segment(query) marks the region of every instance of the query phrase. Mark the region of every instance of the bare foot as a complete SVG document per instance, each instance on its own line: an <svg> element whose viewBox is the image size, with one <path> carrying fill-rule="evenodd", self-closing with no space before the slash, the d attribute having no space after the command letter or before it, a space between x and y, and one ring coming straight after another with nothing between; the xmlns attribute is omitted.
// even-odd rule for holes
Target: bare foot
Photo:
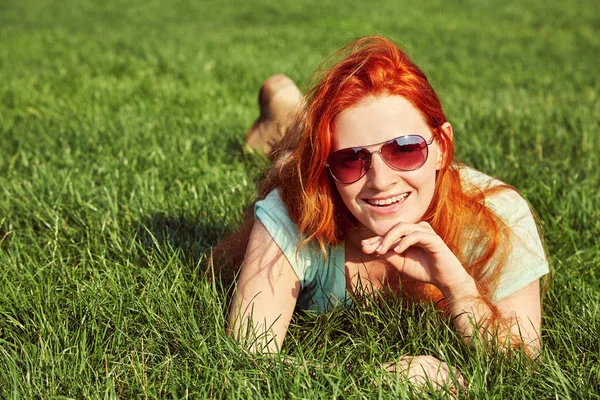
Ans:
<svg viewBox="0 0 600 400"><path fill-rule="evenodd" d="M258 118L247 133L245 140L245 148L251 152L256 151L269 154L273 146L284 134L292 114L300 104L302 100L302 95L300 91L293 81L288 77L282 74L278 74L270 77L263 83L260 89L258 103L259 101L260 113Z"/></svg>

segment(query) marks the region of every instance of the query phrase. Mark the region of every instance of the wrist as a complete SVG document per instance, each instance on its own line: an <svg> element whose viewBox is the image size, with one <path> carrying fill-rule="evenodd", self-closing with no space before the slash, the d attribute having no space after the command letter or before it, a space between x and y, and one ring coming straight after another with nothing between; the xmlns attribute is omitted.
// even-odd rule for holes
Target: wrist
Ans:
<svg viewBox="0 0 600 400"><path fill-rule="evenodd" d="M454 303L466 298L474 298L479 296L480 294L474 279L463 269L462 273L457 275L452 281L441 285L439 288L448 302Z"/></svg>

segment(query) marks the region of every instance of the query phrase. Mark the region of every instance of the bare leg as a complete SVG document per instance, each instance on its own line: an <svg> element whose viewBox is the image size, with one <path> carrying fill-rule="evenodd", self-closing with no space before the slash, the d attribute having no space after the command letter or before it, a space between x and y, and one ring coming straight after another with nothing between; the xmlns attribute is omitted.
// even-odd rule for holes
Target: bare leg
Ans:
<svg viewBox="0 0 600 400"><path fill-rule="evenodd" d="M255 151L262 152L266 154L270 153L273 145L282 137L286 130L292 115L300 105L302 101L302 94L293 81L288 77L282 74L278 74L270 77L263 83L260 89L258 103L259 101L260 115L247 133L245 140L245 148L250 151Z"/></svg>

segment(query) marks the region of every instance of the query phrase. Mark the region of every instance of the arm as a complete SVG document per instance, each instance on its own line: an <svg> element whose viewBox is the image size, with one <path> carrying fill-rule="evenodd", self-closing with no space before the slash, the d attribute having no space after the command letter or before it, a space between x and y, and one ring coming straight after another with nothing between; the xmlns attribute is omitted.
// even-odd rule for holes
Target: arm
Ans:
<svg viewBox="0 0 600 400"><path fill-rule="evenodd" d="M245 255L244 262L238 281L229 316L228 333L247 346L251 351L276 352L281 346L287 331L300 290L300 282L289 262L260 221L255 220Z"/></svg>
<svg viewBox="0 0 600 400"><path fill-rule="evenodd" d="M522 347L528 355L534 357L539 351L541 344L540 332L541 322L541 312L539 279L532 282L523 288L494 304L482 299L474 279L467 274L463 284L457 287L448 287L440 288L448 302L448 309L453 317L453 324L456 330L463 335L466 341L470 341L475 335L474 328L479 328L479 334L483 334L488 336L497 335L499 345L503 347Z"/></svg>
<svg viewBox="0 0 600 400"><path fill-rule="evenodd" d="M505 261L503 275L498 283L497 292L501 299L493 304L489 302L479 308L483 310L483 318L490 321L482 327L493 323L492 332L495 330L501 345L523 348L530 356L535 356L539 351L541 344L540 334L541 320L540 282L538 277L549 271L545 253L532 212L527 203L515 190L501 192L486 198L486 203L505 223L511 230L511 253ZM449 306L455 313L468 312L462 317L455 318L456 329L462 332L467 314L476 309L472 300L479 293L475 291L472 278L468 278L465 287L461 290L447 289L445 294L450 301ZM506 291L506 287L519 282L522 278L529 279L521 281L527 285L516 291Z"/></svg>
<svg viewBox="0 0 600 400"><path fill-rule="evenodd" d="M400 223L384 237L376 237L362 241L363 251L370 254L378 254L403 273L414 279L435 285L445 296L455 329L462 334L465 341L471 341L477 333L497 337L500 346L507 347L524 346L529 355L534 355L540 347L539 333L540 329L541 311L539 292L539 280L534 281L522 289L494 304L482 296L475 281L467 272L453 253L426 222L415 224ZM474 331L475 326L479 332Z"/></svg>

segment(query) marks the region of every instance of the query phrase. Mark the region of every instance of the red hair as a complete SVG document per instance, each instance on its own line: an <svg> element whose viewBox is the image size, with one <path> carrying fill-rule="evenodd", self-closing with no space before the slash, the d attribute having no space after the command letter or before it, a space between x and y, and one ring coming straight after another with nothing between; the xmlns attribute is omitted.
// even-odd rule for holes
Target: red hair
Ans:
<svg viewBox="0 0 600 400"><path fill-rule="evenodd" d="M462 185L457 164L454 160L454 142L440 127L447 121L440 101L423 72L393 42L381 37L366 37L349 44L334 55L338 61L323 73L318 82L306 95L305 108L272 155L275 160L260 189L261 197L277 187L291 218L297 225L303 237L302 245L316 242L325 253L326 247L336 245L343 241L345 228L356 220L343 204L324 165L332 146L332 127L335 117L345 110L355 105L368 96L395 95L404 97L419 111L445 155L442 166L437 174L433 199L423 218L427 221L461 261L466 269L479 284L484 296L489 300L500 274L500 268L507 255L506 249L501 249L500 243L506 243L507 230L502 222L484 203L485 196L509 186L497 187L486 192ZM403 281L403 290L420 299L440 300L442 296L437 288L418 282ZM466 246L469 242L478 244L477 252L467 251ZM249 235L249 224L241 234ZM490 271L490 263L497 266Z"/></svg>

